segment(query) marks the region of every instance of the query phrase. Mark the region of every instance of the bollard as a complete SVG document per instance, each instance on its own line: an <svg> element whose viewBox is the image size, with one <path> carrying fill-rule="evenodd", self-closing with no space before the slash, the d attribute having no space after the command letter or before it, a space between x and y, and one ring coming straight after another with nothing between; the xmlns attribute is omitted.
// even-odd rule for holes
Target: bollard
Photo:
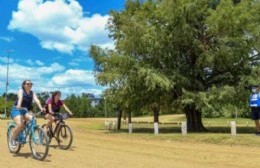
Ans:
<svg viewBox="0 0 260 168"><path fill-rule="evenodd" d="M154 124L154 134L157 135L159 133L159 129L158 124L156 121Z"/></svg>
<svg viewBox="0 0 260 168"><path fill-rule="evenodd" d="M107 121L104 122L105 128L107 130L108 130L109 124L109 122Z"/></svg>
<svg viewBox="0 0 260 168"><path fill-rule="evenodd" d="M236 122L235 121L231 121L230 123L231 129L231 134L232 136L236 136Z"/></svg>
<svg viewBox="0 0 260 168"><path fill-rule="evenodd" d="M186 122L182 122L182 127L181 132L182 130L182 135L187 135L187 123Z"/></svg>
<svg viewBox="0 0 260 168"><path fill-rule="evenodd" d="M129 133L132 133L132 123L129 123L128 128L129 129Z"/></svg>
<svg viewBox="0 0 260 168"><path fill-rule="evenodd" d="M116 131L116 125L117 127L116 121L113 121L112 124L112 130L115 131Z"/></svg>

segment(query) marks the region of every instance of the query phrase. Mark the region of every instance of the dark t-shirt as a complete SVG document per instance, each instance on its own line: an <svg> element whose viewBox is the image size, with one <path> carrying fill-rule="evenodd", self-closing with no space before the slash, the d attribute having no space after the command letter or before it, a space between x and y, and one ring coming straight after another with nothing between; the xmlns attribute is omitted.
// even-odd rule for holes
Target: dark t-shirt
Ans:
<svg viewBox="0 0 260 168"><path fill-rule="evenodd" d="M51 99L53 98L48 98L50 99L46 100L46 104L45 105L46 109L46 113L49 113L48 105L51 104L52 106L52 111L55 112L59 112L60 109L63 104L64 104L62 100L58 100L58 102L56 103Z"/></svg>

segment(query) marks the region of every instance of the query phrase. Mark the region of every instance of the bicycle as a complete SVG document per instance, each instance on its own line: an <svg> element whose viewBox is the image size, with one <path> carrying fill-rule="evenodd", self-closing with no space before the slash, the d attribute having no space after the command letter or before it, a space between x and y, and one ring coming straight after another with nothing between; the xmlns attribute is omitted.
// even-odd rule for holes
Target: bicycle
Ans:
<svg viewBox="0 0 260 168"><path fill-rule="evenodd" d="M34 158L37 160L44 160L47 155L49 150L48 137L46 133L37 124L35 114L28 112L28 110L24 108L20 110L25 110L32 115L32 119L30 121L26 121L24 126L17 137L18 143L14 146L11 142L13 135L13 131L16 125L14 121L8 122L7 125L7 142L9 150L11 153L18 154L22 146L28 142L26 140L29 135L29 142L30 148ZM40 112L36 113L39 114Z"/></svg>
<svg viewBox="0 0 260 168"><path fill-rule="evenodd" d="M67 150L71 145L73 140L73 136L71 128L67 125L66 125L64 120L68 119L71 116L67 113L58 113L54 115L55 118L55 122L58 122L54 130L53 129L52 125L48 126L47 124L42 125L42 129L45 129L49 138L49 145L51 142L52 138L55 138L57 142L60 149Z"/></svg>

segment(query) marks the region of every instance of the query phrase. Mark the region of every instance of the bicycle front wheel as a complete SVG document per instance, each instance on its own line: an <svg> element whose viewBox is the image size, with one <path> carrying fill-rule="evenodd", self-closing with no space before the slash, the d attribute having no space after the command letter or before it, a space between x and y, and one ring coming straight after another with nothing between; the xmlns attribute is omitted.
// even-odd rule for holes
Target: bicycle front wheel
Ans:
<svg viewBox="0 0 260 168"><path fill-rule="evenodd" d="M48 143L50 144L53 136L52 135L52 126L47 126L49 125L46 124L42 125L42 128L45 132L46 130L46 133L48 137Z"/></svg>
<svg viewBox="0 0 260 168"><path fill-rule="evenodd" d="M66 125L61 125L59 131L58 129L57 141L60 148L66 150L69 148L70 148L71 145L73 140L73 136L72 131L70 127Z"/></svg>
<svg viewBox="0 0 260 168"><path fill-rule="evenodd" d="M49 148L48 137L44 131L41 128L37 127L33 129L30 135L30 141L29 139L30 148L34 158L38 160L44 160L48 153Z"/></svg>

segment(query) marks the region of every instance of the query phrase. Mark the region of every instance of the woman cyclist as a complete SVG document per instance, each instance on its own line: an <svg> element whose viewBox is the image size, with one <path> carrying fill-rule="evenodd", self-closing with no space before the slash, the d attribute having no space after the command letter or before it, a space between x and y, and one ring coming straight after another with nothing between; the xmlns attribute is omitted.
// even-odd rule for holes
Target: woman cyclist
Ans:
<svg viewBox="0 0 260 168"><path fill-rule="evenodd" d="M65 102L60 99L61 95L61 93L60 91L57 91L53 92L51 97L50 98L46 100L45 108L46 110L44 116L44 118L48 120L48 121L47 125L50 126L54 122L56 118L55 117L55 113L57 113L59 112L61 107L64 107L65 111L66 111L71 115L73 114L70 110L64 103Z"/></svg>
<svg viewBox="0 0 260 168"><path fill-rule="evenodd" d="M14 130L13 135L11 142L12 147L17 145L17 141L16 140L19 133L23 127L26 120L31 120L32 118L32 116L25 110L21 108L24 108L28 110L28 111L32 110L32 105L33 101L37 104L40 110L42 111L46 110L41 106L41 104L38 98L35 93L31 90L33 84L32 83L30 80L24 80L22 84L22 88L18 90L17 98L11 111L11 118L13 119L16 124L16 126Z"/></svg>

